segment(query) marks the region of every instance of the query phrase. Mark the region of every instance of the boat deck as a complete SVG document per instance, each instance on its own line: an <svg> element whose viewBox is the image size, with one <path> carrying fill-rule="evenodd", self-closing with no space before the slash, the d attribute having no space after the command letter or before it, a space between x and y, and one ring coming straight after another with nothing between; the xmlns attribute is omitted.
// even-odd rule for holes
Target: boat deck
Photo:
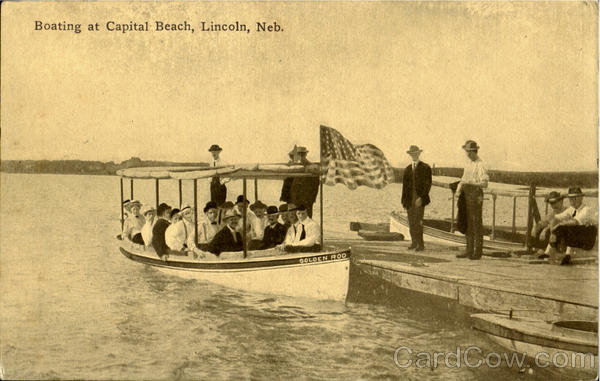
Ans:
<svg viewBox="0 0 600 381"><path fill-rule="evenodd" d="M406 250L410 242L369 242L358 240L340 240L338 244L352 247L354 262L359 270L401 288L452 300L461 305L481 311L504 312L513 309L518 316L525 316L549 321L560 319L597 319L598 311L598 272L596 264L579 264L567 266L549 265L541 261L515 257L489 256L500 253L488 253L479 261L455 258L460 249L454 249L439 245L427 244L424 252L417 253Z"/></svg>

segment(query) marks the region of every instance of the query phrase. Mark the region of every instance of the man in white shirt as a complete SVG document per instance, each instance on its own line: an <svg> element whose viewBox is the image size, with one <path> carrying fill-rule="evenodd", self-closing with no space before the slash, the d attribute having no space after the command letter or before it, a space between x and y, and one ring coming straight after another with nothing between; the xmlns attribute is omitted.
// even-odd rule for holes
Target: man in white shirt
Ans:
<svg viewBox="0 0 600 381"><path fill-rule="evenodd" d="M563 203L564 197L559 192L553 191L546 196L545 201L550 205L550 209L544 218L537 222L531 233L535 247L538 248L538 258L548 258L547 252L549 249L549 240L551 233L551 229L560 222L569 218L573 211L572 207L566 207Z"/></svg>
<svg viewBox="0 0 600 381"><path fill-rule="evenodd" d="M211 241L216 234L219 230L219 227L217 221L218 213L218 209L216 203L210 200L205 206L203 210L205 216L199 224L198 235L198 242L202 244L206 244Z"/></svg>
<svg viewBox="0 0 600 381"><path fill-rule="evenodd" d="M297 221L293 222L287 233L286 238L283 244L278 247L286 251L318 251L320 248L320 239L321 237L319 225L308 216L306 208L302 204L296 208Z"/></svg>
<svg viewBox="0 0 600 381"><path fill-rule="evenodd" d="M488 186L489 178L486 167L478 155L479 147L476 142L472 140L468 140L462 147L465 151L470 162L465 166L463 175L457 189L457 195L464 192L466 202L467 220L467 230L466 234L467 246L466 253L457 255L457 258L468 258L473 260L477 260L481 258L483 249L483 230L482 215L483 189Z"/></svg>
<svg viewBox="0 0 600 381"><path fill-rule="evenodd" d="M171 224L165 231L165 240L168 247L172 250L179 251L183 251L187 249L191 251L196 247L195 242L195 233L193 209L189 206L185 205L179 212L179 214L182 218L178 221Z"/></svg>
<svg viewBox="0 0 600 381"><path fill-rule="evenodd" d="M561 253L565 251L567 247L578 248L585 250L590 250L594 247L597 237L597 213L591 208L583 204L584 195L580 187L570 187L567 196L568 197L572 208L570 215L561 221L552 228L552 235L550 239L550 244ZM567 255L561 259L561 264L566 264L570 262L570 256Z"/></svg>
<svg viewBox="0 0 600 381"><path fill-rule="evenodd" d="M246 209L246 229L248 240L258 240L262 239L263 229L262 231L260 222L254 213L249 207L249 201L245 199L243 195L238 195L234 209L234 210L238 215L243 216L243 210ZM243 218L240 218L238 225L238 231L243 234Z"/></svg>

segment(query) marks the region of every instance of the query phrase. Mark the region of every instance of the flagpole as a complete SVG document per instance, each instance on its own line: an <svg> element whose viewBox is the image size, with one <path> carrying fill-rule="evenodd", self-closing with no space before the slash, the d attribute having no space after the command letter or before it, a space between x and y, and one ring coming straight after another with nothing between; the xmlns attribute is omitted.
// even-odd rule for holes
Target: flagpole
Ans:
<svg viewBox="0 0 600 381"><path fill-rule="evenodd" d="M320 240L321 250L324 246L323 227L323 190L322 163L322 128L320 125L319 132L319 170L320 192L319 190L320 198Z"/></svg>

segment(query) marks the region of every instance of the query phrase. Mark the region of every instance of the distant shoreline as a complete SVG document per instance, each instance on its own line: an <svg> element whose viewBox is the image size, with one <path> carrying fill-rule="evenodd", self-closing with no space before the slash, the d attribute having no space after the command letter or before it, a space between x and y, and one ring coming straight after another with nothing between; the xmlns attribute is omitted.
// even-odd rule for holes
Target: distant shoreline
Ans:
<svg viewBox="0 0 600 381"><path fill-rule="evenodd" d="M50 174L93 175L116 175L116 170L134 167L175 166L207 166L209 163L176 162L145 160L133 157L120 163L95 161L71 160L3 160L0 164L0 171L5 173ZM525 172L517 171L489 170L490 180L494 182L522 185L536 184L536 186L557 187L579 186L585 188L598 188L598 171L579 171L537 172L533 171ZM442 176L461 177L463 169L451 167L435 167L432 174ZM404 168L393 168L396 183L401 183Z"/></svg>

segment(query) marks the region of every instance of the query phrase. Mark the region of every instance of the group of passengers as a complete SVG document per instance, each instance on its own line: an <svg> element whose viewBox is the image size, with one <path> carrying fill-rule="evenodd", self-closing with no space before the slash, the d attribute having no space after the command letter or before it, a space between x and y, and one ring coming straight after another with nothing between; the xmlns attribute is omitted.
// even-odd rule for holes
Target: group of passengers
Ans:
<svg viewBox="0 0 600 381"><path fill-rule="evenodd" d="M168 255L192 255L197 258L216 258L223 252L243 251L244 240L241 234L246 233L247 250L263 250L273 248L289 252L316 251L320 249L321 234L319 225L308 216L305 205L283 204L278 207L273 205L268 206L258 200L253 205L241 194L234 203L225 201L220 207L213 201L207 202L197 225L197 244L194 208L185 204L181 209L173 208L165 203L159 204L158 209L148 206L143 207L138 200L124 201L124 209L128 212L123 224L123 238L147 247L152 247L163 260ZM244 230L243 218L244 208L246 216L246 226Z"/></svg>
<svg viewBox="0 0 600 381"><path fill-rule="evenodd" d="M584 195L580 187L571 187L565 196L556 191L550 192L546 198L546 202L550 205L550 209L544 218L539 221L531 231L534 238L534 244L538 249L538 256L542 258L559 259L562 265L571 262L570 250L577 248L591 250L595 244L597 233L597 217L594 209L584 204ZM566 206L563 202L564 198L568 198L570 206Z"/></svg>

